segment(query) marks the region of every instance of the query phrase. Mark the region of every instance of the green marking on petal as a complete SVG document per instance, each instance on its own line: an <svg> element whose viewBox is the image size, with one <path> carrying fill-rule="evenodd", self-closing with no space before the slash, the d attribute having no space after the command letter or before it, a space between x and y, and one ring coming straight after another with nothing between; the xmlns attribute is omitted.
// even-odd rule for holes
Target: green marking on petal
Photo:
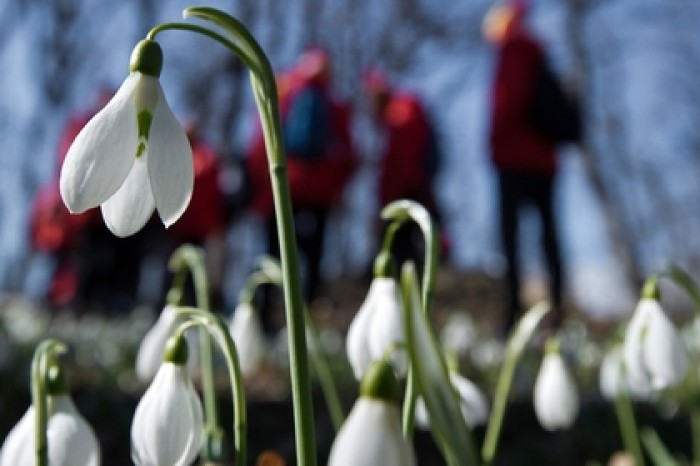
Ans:
<svg viewBox="0 0 700 466"><path fill-rule="evenodd" d="M153 115L147 110L143 110L137 114L138 128L138 132L139 138L149 139L150 128L152 123Z"/></svg>
<svg viewBox="0 0 700 466"><path fill-rule="evenodd" d="M137 150L136 154L136 158L139 158L145 152L146 148L146 144L143 142L141 142L138 147Z"/></svg>

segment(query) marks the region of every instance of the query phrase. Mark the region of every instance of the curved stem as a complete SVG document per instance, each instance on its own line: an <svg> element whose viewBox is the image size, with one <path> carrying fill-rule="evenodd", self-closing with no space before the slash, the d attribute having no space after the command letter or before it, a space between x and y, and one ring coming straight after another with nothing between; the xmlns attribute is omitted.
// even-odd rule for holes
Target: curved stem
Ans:
<svg viewBox="0 0 700 466"><path fill-rule="evenodd" d="M237 350L226 325L220 317L197 308L179 307L177 315L187 320L177 328L176 334L181 334L192 325L199 325L203 327L208 335L212 335L220 347L225 357L230 380L233 403L233 427L235 464L246 465L247 447L247 429L245 395L245 390Z"/></svg>
<svg viewBox="0 0 700 466"><path fill-rule="evenodd" d="M200 356L202 375L202 384L206 422L205 439L203 450L203 456L208 460L220 460L223 455L223 437L222 430L219 424L214 383L213 364L211 345L211 338L207 332L202 332L200 336ZM195 288L196 304L198 308L211 313L208 287L204 263L203 252L198 248L187 244L178 248L172 255L169 263L170 269L176 273L180 285L184 286L184 271L190 270Z"/></svg>
<svg viewBox="0 0 700 466"><path fill-rule="evenodd" d="M184 11L185 17L192 16L212 22L222 28L233 40L220 42L228 47L248 65L251 71L251 85L260 116L268 158L280 247L280 254L283 276L285 304L289 341L290 372L296 436L297 463L301 466L314 466L316 462L316 447L308 356L306 347L303 302L300 283L296 244L286 163L275 77L267 57L257 42L245 27L236 19L216 9L204 7L189 8Z"/></svg>
<svg viewBox="0 0 700 466"><path fill-rule="evenodd" d="M425 248L425 261L422 280L422 288L421 301L423 312L429 316L435 285L439 255L439 249L437 228L430 215L423 206L416 202L408 200L401 200L390 203L382 209L381 214L382 218L393 220L386 231L381 248L385 251L389 251L393 242L396 233L407 221L412 220L418 224L424 236ZM411 438L414 429L416 396L416 385L413 373L409 366L402 415L403 431L405 438Z"/></svg>
<svg viewBox="0 0 700 466"><path fill-rule="evenodd" d="M617 416L624 447L627 452L634 456L634 464L638 466L644 466L644 456L643 454L633 408L631 400L628 394L623 390L619 390L617 395L614 400L615 410Z"/></svg>
<svg viewBox="0 0 700 466"><path fill-rule="evenodd" d="M48 410L48 393L46 385L50 364L55 358L57 353L62 353L66 351L66 347L62 342L52 339L48 339L41 342L36 349L33 356L31 367L31 388L32 402L35 413L35 429L34 433L35 443L35 457L37 466L48 466L49 462L48 453L48 446L47 431L49 415Z"/></svg>

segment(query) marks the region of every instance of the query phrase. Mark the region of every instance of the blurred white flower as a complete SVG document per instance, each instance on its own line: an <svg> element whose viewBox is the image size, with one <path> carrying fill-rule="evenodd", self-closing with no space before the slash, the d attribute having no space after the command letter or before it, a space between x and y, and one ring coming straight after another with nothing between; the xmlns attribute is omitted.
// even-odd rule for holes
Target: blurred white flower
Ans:
<svg viewBox="0 0 700 466"><path fill-rule="evenodd" d="M450 371L450 381L456 390L460 398L462 413L466 422L469 427L473 427L485 424L488 419L489 413L489 408L488 401L486 397L476 384L467 379L456 372ZM425 429L430 429L430 424L429 415L422 398L418 398L415 406L416 426Z"/></svg>
<svg viewBox="0 0 700 466"><path fill-rule="evenodd" d="M258 314L255 308L249 303L243 302L238 305L235 310L231 319L229 327L238 355L241 371L243 375L247 375L255 373L262 365L266 357L267 349L267 345L261 322Z"/></svg>
<svg viewBox="0 0 700 466"><path fill-rule="evenodd" d="M94 432L77 410L70 396L66 394L48 397L48 414L47 433L49 466L96 466L100 464L100 448ZM0 466L7 466L30 465L35 464L35 409L31 406L7 436L0 452Z"/></svg>
<svg viewBox="0 0 700 466"><path fill-rule="evenodd" d="M177 307L170 305L166 305L163 309L156 322L146 334L141 342L137 353L135 370L138 379L143 382L147 382L151 381L161 366L163 361L163 353L170 335L176 328L178 324L177 311ZM196 334L193 330L187 330L186 337L188 342L190 356L188 360L188 367L191 374L197 370L197 355L198 348Z"/></svg>
<svg viewBox="0 0 700 466"><path fill-rule="evenodd" d="M452 352L459 357L466 357L476 341L477 331L471 316L468 313L461 311L451 313L445 322L440 335L442 344L445 349Z"/></svg>
<svg viewBox="0 0 700 466"><path fill-rule="evenodd" d="M183 365L165 361L137 406L131 429L132 459L136 465L174 465L183 466L190 465L198 455L203 441L203 415L201 402Z"/></svg>
<svg viewBox="0 0 700 466"><path fill-rule="evenodd" d="M548 430L565 429L572 425L577 415L579 407L579 400L577 388L573 379L568 370L564 361L559 352L549 350L544 357L534 387L534 406L536 415L542 427Z"/></svg>
<svg viewBox="0 0 700 466"><path fill-rule="evenodd" d="M88 122L75 139L66 156L60 175L60 190L63 201L71 213L79 213L100 205L106 225L117 236L129 236L141 230L156 209L165 227L170 226L180 218L190 201L193 185L193 164L192 151L185 133L165 100L158 78L162 64L162 52L155 41L140 41L132 55L131 72L109 103ZM142 67L138 59L144 55L153 61L154 57L161 60L155 68Z"/></svg>
<svg viewBox="0 0 700 466"><path fill-rule="evenodd" d="M350 325L347 336L346 347L348 357L356 378L361 379L371 362L381 358L388 349L395 345L405 343L405 332L403 320L403 313L398 284L395 279L387 277L375 277L370 285L368 293L364 301ZM402 351L393 351L390 359L398 373L405 373L407 366L406 354Z"/></svg>
<svg viewBox="0 0 700 466"><path fill-rule="evenodd" d="M644 298L639 301L635 311L626 329L624 341L624 359L628 380L631 386L637 387L642 391L661 390L679 383L687 373L688 365L687 351L677 330L656 299Z"/></svg>
<svg viewBox="0 0 700 466"><path fill-rule="evenodd" d="M599 371L599 388L601 393L607 400L615 400L619 394L624 393L628 394L632 399L644 399L650 394L642 390L643 387L629 383L627 377L623 359L622 349L620 345L616 345L607 352L601 361Z"/></svg>

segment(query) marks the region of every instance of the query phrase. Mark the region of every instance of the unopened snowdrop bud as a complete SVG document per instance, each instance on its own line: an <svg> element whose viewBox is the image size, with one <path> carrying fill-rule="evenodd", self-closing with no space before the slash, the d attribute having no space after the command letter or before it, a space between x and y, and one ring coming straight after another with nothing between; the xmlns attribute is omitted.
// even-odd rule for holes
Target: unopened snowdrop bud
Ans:
<svg viewBox="0 0 700 466"><path fill-rule="evenodd" d="M450 371L450 382L455 389L460 399L462 413L466 423L469 427L473 427L485 424L488 419L489 411L489 407L487 398L477 385L472 382L455 371ZM423 429L430 429L430 422L429 415L422 398L418 398L416 404L416 426Z"/></svg>
<svg viewBox="0 0 700 466"><path fill-rule="evenodd" d="M143 382L148 382L152 380L163 362L163 353L170 335L178 325L177 308L171 305L166 305L153 326L147 333L142 340L137 353L135 369L136 374L139 380ZM188 360L188 366L191 373L195 371L197 366L197 356L193 354ZM197 347L195 339L195 334L188 331L186 336L190 346L195 351Z"/></svg>
<svg viewBox="0 0 700 466"><path fill-rule="evenodd" d="M395 403L398 388L398 384L391 365L382 359L372 364L361 382L360 396L337 435L330 452L328 466L412 466L416 464L415 454L412 447L402 435L398 410Z"/></svg>
<svg viewBox="0 0 700 466"><path fill-rule="evenodd" d="M676 385L685 377L688 367L688 358L685 346L679 333L662 308L659 302L660 296L657 279L653 277L648 280L643 289L641 298L625 332L623 356L628 378L630 385L639 387L642 391L659 390Z"/></svg>
<svg viewBox="0 0 700 466"><path fill-rule="evenodd" d="M144 226L155 210L167 228L180 218L190 201L194 179L192 151L186 135L167 103L158 80L163 62L162 51L156 41L142 40L135 48L131 58L130 73L110 102L89 121L76 137L67 153L60 175L60 190L63 201L70 212L79 213L100 205L106 225L115 235L124 237L134 234Z"/></svg>
<svg viewBox="0 0 700 466"><path fill-rule="evenodd" d="M574 381L558 349L558 342L552 339L548 342L546 351L534 387L534 406L536 415L542 427L548 430L565 429L572 425L578 413L579 403L578 391Z"/></svg>
<svg viewBox="0 0 700 466"><path fill-rule="evenodd" d="M183 365L187 362L187 343L182 335L177 335L169 340L163 357L164 361L151 384L137 406L131 430L132 459L136 465L190 465L198 455L203 441L203 415L201 402Z"/></svg>
<svg viewBox="0 0 700 466"><path fill-rule="evenodd" d="M47 404L48 412L47 436L48 446L48 457L50 466L72 466L76 465L95 466L100 465L100 449L94 432L77 410L68 392L67 386L60 367L54 366L49 369L47 389L49 395ZM35 412L34 407L30 407L18 423L10 432L5 440L0 453L0 466L35 465Z"/></svg>
<svg viewBox="0 0 700 466"><path fill-rule="evenodd" d="M348 331L346 346L348 357L356 378L360 380L371 363L376 360L384 357L386 351L405 343L405 333L399 286L392 274L393 270L393 263L389 254L385 252L378 256L375 262L375 275L367 295L351 324ZM397 372L402 373L406 371L407 363L405 354L400 351L393 351L391 357L392 362Z"/></svg>
<svg viewBox="0 0 700 466"><path fill-rule="evenodd" d="M245 302L241 302L236 308L231 319L229 329L237 350L241 371L243 375L249 375L255 373L261 366L265 359L267 351L267 346L259 315L251 303Z"/></svg>

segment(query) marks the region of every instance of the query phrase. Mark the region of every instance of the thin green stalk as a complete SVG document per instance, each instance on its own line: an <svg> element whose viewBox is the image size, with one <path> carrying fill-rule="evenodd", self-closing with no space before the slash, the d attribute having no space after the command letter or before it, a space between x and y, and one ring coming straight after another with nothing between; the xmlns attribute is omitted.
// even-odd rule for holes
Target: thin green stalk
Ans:
<svg viewBox="0 0 700 466"><path fill-rule="evenodd" d="M641 430L641 439L650 455L652 460L656 466L677 466L678 464L669 452L659 437L656 431L649 427L647 427Z"/></svg>
<svg viewBox="0 0 700 466"><path fill-rule="evenodd" d="M307 332L307 336L310 340L311 351L310 352L311 362L313 365L322 390L331 419L336 432L338 432L345 420L345 415L336 385L331 372L330 367L321 344L318 331L307 312L306 314Z"/></svg>
<svg viewBox="0 0 700 466"><path fill-rule="evenodd" d="M202 385L205 414L205 441L203 447L203 456L210 461L221 461L224 453L223 442L223 432L218 419L216 392L214 384L214 374L211 339L209 333L202 331L200 335L200 356L202 376ZM169 265L171 270L176 273L176 277L180 283L184 284L182 270L189 270L194 283L196 306L206 312L211 313L208 286L202 249L187 244L180 247L172 254Z"/></svg>
<svg viewBox="0 0 700 466"><path fill-rule="evenodd" d="M482 460L485 466L489 466L493 463L497 449L513 378L519 361L542 318L552 309L548 302L542 302L536 304L525 313L520 319L509 339L506 347L505 356L499 375L496 387L492 411L488 423L482 450Z"/></svg>
<svg viewBox="0 0 700 466"><path fill-rule="evenodd" d="M216 9L204 7L189 8L184 11L184 17L196 17L210 22L222 28L229 38L192 30L206 35L226 46L249 67L253 92L260 116L270 170L274 204L277 221L283 277L286 314L289 337L290 372L295 425L297 462L301 466L314 466L316 462L316 447L308 356L306 346L303 299L302 299L290 194L275 77L267 56L247 29L236 19ZM180 26L167 26L174 29Z"/></svg>
<svg viewBox="0 0 700 466"><path fill-rule="evenodd" d="M197 308L181 307L177 310L179 316L185 319L190 319L179 326L174 334L181 334L193 324L200 325L208 335L213 336L220 347L225 357L230 380L233 404L234 459L236 465L245 465L247 460L247 429L245 395L245 389L237 351L226 324L221 317Z"/></svg>
<svg viewBox="0 0 700 466"><path fill-rule="evenodd" d="M693 456L693 466L700 466L700 409L693 407L691 414L692 434Z"/></svg>
<svg viewBox="0 0 700 466"><path fill-rule="evenodd" d="M49 414L48 411L48 391L46 386L48 375L48 370L57 353L65 352L66 349L64 344L54 339L48 339L41 342L36 349L33 356L31 367L31 388L32 402L35 413L35 429L34 433L36 466L48 466L49 462L48 453L48 445L47 430Z"/></svg>
<svg viewBox="0 0 700 466"><path fill-rule="evenodd" d="M644 466L644 458L641 445L633 408L631 400L628 394L620 389L615 399L615 409L625 450L634 456L636 466Z"/></svg>
<svg viewBox="0 0 700 466"><path fill-rule="evenodd" d="M389 252L397 231L408 221L413 221L417 223L423 234L425 245L425 261L422 280L421 306L425 314L429 316L435 287L439 254L438 232L436 226L427 210L423 206L416 202L408 200L401 200L390 203L383 208L381 214L382 218L392 221L386 231L382 244L382 250ZM414 430L416 395L416 382L412 371L409 366L402 413L403 433L407 440L411 438Z"/></svg>

